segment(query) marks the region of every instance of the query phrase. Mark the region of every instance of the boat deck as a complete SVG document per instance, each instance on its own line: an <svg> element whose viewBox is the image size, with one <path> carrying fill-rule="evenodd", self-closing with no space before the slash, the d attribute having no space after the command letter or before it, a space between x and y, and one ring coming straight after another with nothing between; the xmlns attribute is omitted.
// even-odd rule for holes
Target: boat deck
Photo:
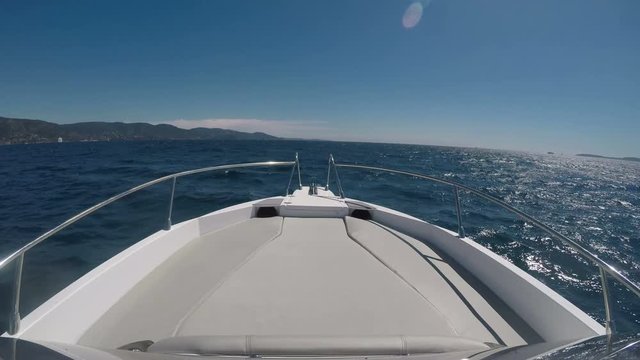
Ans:
<svg viewBox="0 0 640 360"><path fill-rule="evenodd" d="M514 345L526 344L528 330L522 328L502 310L458 267L423 243L373 222L354 218L312 218L273 217L250 219L209 234L190 242L141 281L84 333L79 344L111 349L140 340L159 340L173 337L234 335L275 336L338 336L349 337L404 336L428 336L467 339L483 343Z"/></svg>

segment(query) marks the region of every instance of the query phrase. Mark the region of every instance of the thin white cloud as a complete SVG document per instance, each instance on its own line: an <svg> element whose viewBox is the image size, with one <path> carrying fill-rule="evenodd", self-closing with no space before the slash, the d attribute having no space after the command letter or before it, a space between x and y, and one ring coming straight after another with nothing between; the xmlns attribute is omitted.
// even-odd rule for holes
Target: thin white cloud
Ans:
<svg viewBox="0 0 640 360"><path fill-rule="evenodd" d="M262 132L281 137L312 138L317 138L326 134L330 129L325 122L319 121L300 121L278 120L227 118L214 118L210 119L202 119L192 120L180 119L167 122L166 123L185 129L189 129L201 127L208 128L218 128L234 130L246 132Z"/></svg>

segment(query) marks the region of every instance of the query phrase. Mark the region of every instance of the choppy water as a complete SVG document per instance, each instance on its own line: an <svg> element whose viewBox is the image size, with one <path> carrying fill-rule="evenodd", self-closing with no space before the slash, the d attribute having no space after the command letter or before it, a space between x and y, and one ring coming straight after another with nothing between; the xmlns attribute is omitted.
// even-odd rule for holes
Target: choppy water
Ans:
<svg viewBox="0 0 640 360"><path fill-rule="evenodd" d="M611 160L474 149L405 145L296 141L266 142L258 141L158 141L118 143L73 143L0 146L0 257L87 207L138 184L173 172L218 164L272 160L292 160L295 152L300 152L303 182L325 182L327 155L332 152L338 162L367 164L423 173L454 180L483 190L534 216L591 249L601 257L615 264L636 281L640 281L640 163ZM96 265L165 225L170 186L167 182L156 186L103 209L30 251L25 258L22 307L24 314ZM600 284L596 269L528 224L468 194L462 194L464 225L468 235L538 278L598 319L603 317ZM340 174L346 195L394 208L453 230L457 228L452 191L448 187L402 176L341 169ZM174 209L174 223L240 202L284 193L290 169L253 170L203 174L178 180ZM640 302L618 286L613 286L617 324L620 330L636 330L632 325L640 323ZM0 310L8 306L10 268L0 273Z"/></svg>

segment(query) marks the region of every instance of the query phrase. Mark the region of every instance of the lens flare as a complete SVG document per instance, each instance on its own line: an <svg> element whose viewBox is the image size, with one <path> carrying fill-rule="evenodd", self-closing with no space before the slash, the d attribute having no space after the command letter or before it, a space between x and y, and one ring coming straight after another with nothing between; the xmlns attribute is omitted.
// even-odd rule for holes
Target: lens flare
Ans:
<svg viewBox="0 0 640 360"><path fill-rule="evenodd" d="M402 23L405 28L408 29L415 27L420 21L423 13L423 5L419 2L413 2L407 9L404 14L402 19Z"/></svg>

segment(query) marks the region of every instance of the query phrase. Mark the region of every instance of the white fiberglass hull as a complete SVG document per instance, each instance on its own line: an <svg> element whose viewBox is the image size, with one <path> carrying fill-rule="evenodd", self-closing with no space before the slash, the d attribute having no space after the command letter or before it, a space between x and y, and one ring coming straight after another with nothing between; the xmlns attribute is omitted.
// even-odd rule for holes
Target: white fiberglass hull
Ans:
<svg viewBox="0 0 640 360"><path fill-rule="evenodd" d="M390 354L416 352L486 351L492 347L566 341L605 334L604 328L565 299L512 264L469 239L457 237L454 233L401 213L372 204L336 197L327 190L313 196L304 188L287 197L275 197L238 205L175 225L168 231L159 231L122 252L73 283L23 319L16 337L33 341L83 345L91 348L114 349L136 341L149 340L155 343L150 349L165 353L185 353L190 346L213 353L226 352L230 355L253 355L246 352L291 355L306 346L313 356L339 351L386 352Z"/></svg>

